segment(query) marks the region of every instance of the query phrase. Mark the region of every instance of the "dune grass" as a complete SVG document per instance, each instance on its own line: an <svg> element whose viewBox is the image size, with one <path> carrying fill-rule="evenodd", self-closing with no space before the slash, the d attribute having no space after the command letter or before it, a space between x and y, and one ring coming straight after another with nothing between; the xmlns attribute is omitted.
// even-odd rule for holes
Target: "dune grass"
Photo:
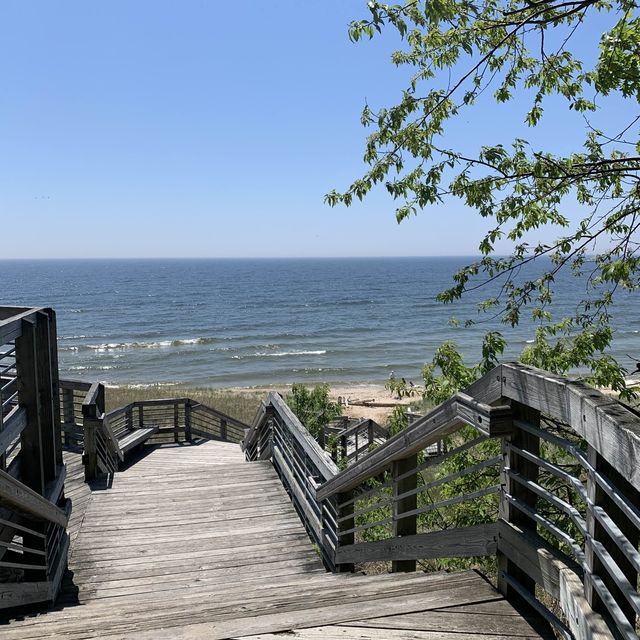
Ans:
<svg viewBox="0 0 640 640"><path fill-rule="evenodd" d="M265 390L241 389L190 388L159 384L147 387L129 386L110 387L106 389L105 398L107 412L135 401L154 399L181 398L187 397L218 410L246 423L251 423L260 404L261 400L265 399L267 394Z"/></svg>

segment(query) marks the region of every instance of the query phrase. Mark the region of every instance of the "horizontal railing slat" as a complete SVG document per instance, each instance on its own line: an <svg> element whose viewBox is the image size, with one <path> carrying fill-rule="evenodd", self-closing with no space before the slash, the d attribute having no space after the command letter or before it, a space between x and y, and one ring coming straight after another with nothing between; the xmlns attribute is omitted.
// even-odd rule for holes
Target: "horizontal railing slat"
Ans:
<svg viewBox="0 0 640 640"><path fill-rule="evenodd" d="M37 518L55 523L62 527L66 527L68 520L68 516L62 510L42 496L27 487L19 481L4 471L0 470L0 498L15 507Z"/></svg>

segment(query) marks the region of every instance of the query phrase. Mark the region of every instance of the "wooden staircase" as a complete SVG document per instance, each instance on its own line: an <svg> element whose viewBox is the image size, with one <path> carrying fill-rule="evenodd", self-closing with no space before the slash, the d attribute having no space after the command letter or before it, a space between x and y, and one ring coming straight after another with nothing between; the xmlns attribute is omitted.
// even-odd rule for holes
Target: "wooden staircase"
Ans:
<svg viewBox="0 0 640 640"><path fill-rule="evenodd" d="M273 637L292 630L300 638L481 638L507 622L503 637L540 638L533 625L517 613L494 588L475 572L426 574L421 573L373 575L327 573L270 461L246 463L238 444L211 441L154 448L114 477L111 489L93 491L71 551L68 574L55 610L7 621L0 629L2 640L49 638L132 638L141 639ZM73 484L83 483L81 474L74 474ZM74 486L67 492L82 495Z"/></svg>

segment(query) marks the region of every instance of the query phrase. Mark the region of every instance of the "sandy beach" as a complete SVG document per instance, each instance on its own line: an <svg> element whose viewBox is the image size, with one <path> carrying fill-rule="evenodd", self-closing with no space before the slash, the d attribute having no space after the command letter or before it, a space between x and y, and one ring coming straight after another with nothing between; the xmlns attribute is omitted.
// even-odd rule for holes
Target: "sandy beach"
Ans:
<svg viewBox="0 0 640 640"><path fill-rule="evenodd" d="M344 415L355 418L370 418L383 425L393 410L393 406L364 406L351 404L354 402L369 401L378 404L408 406L419 398L406 398L399 399L390 392L383 384L375 383L339 383L331 386L329 396L333 401L343 400L343 411ZM226 389L229 393L238 394L248 393L252 394L261 393L267 394L273 390L286 396L291 393L291 385L275 385L273 386L242 388L238 387ZM314 388L315 384L309 384L310 388Z"/></svg>
<svg viewBox="0 0 640 640"><path fill-rule="evenodd" d="M218 409L246 422L251 422L260 403L271 392L277 392L286 397L291 393L291 385L273 385L219 388L191 387L187 386L157 384L159 385L115 385L107 387L106 395L107 409L112 410L133 401L164 398L188 397ZM399 399L391 394L381 383L337 383L330 387L330 398L336 401L342 399L344 415L355 418L370 418L383 425L395 406L401 405L405 406L417 401L420 397ZM371 402L375 406L364 406L352 403L364 401ZM307 387L312 388L319 383L308 383Z"/></svg>

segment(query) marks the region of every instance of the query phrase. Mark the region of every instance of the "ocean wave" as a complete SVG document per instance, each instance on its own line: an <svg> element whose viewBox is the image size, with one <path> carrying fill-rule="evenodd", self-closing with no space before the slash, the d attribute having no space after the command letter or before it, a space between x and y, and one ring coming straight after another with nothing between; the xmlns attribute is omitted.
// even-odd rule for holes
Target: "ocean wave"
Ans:
<svg viewBox="0 0 640 640"><path fill-rule="evenodd" d="M312 355L323 355L328 352L325 350L305 350L301 351L277 352L272 353L260 352L253 354L257 357L282 357L289 356Z"/></svg>
<svg viewBox="0 0 640 640"><path fill-rule="evenodd" d="M323 355L328 352L325 350L303 350L301 351L266 352L258 352L248 355L236 355L231 357L234 359L257 358L266 357L282 357L295 356L318 355Z"/></svg>
<svg viewBox="0 0 640 640"><path fill-rule="evenodd" d="M112 384L106 383L104 387L115 389L120 388L141 389L145 389L157 387L167 387L180 386L186 384L182 381L176 381L172 382L164 382L146 383L126 384L128 383L120 384Z"/></svg>
<svg viewBox="0 0 640 640"><path fill-rule="evenodd" d="M67 368L71 371L76 371L97 370L104 371L119 368L115 365L90 366L86 365L74 365Z"/></svg>
<svg viewBox="0 0 640 640"><path fill-rule="evenodd" d="M118 351L138 349L159 349L163 348L196 345L206 345L215 342L217 338L188 338L186 339L163 340L146 342L144 341L140 342L136 341L130 342L117 342L64 346L58 347L62 351L84 351L103 352ZM81 339L81 336L76 337Z"/></svg>

